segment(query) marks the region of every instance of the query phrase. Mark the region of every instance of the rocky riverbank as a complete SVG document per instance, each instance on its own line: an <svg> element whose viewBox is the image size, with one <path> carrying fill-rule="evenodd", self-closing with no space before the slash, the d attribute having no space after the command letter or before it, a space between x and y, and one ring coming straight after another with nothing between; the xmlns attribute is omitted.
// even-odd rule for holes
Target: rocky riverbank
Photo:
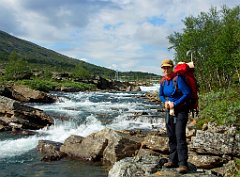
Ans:
<svg viewBox="0 0 240 177"><path fill-rule="evenodd" d="M197 130L195 126L195 119L189 119L187 130L187 134L189 150L189 166L190 170L188 174L182 175L178 174L175 169L167 169L163 167L163 163L166 162L168 154L168 139L164 128L159 129L145 130L140 129L136 130L128 130L118 131L110 129L104 129L98 132L91 134L86 137L72 135L65 140L64 143L42 140L39 141L37 148L42 155L42 160L47 161L60 160L64 158L69 159L78 159L82 161L89 161L101 163L109 168L109 177L160 176L232 176L239 170L234 161L235 159L240 157L240 136L236 133L237 127L231 127L217 126L213 123L206 123L201 130ZM34 96L30 92L32 91L25 89L19 89L1 89L1 93L8 93L8 97L0 96L0 117L1 131L11 130L11 131L42 128L53 124L53 120L40 110L26 106L23 101L37 100L40 96L36 96L45 94L40 92ZM158 103L157 98L146 93L146 98ZM143 117L149 114L144 112L133 116ZM53 101L57 98L42 98L42 100L49 100ZM13 99L20 99L18 101Z"/></svg>
<svg viewBox="0 0 240 177"><path fill-rule="evenodd" d="M176 169L167 169L161 166L166 162L168 153L168 139L164 129L148 131L141 130L123 131L117 131L109 129L104 129L86 137L82 137L73 135L66 139L64 143L60 143L48 141L39 141L38 149L43 155L42 160L49 161L54 160L58 160L62 158L70 158L97 162L101 162L109 167L109 177L157 176L184 176L177 173ZM189 162L189 166L190 170L188 176L231 176L238 170L234 162L235 158L240 156L240 135L235 133L235 127L217 127L209 123L207 126L208 130L194 130L189 123L188 130Z"/></svg>
<svg viewBox="0 0 240 177"><path fill-rule="evenodd" d="M53 119L49 116L45 114L42 110L36 109L25 105L24 102L37 102L52 103L56 101L56 98L48 96L47 93L31 89L25 86L15 85L9 85L7 86L1 86L0 89L0 131L4 131L23 132L25 133L30 130L35 130L49 126L53 124Z"/></svg>

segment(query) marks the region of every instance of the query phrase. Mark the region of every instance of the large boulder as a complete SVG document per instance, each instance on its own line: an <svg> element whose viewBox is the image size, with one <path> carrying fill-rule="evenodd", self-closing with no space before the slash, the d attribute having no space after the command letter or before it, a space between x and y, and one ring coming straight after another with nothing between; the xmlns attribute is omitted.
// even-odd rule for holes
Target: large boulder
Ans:
<svg viewBox="0 0 240 177"><path fill-rule="evenodd" d="M137 159L133 157L127 157L115 163L111 169L110 169L108 177L137 177L135 176L147 177L157 171L158 167L158 163L160 159L160 157L156 156L146 156L139 159Z"/></svg>
<svg viewBox="0 0 240 177"><path fill-rule="evenodd" d="M56 101L56 98L54 98L50 96L48 96L48 94L44 92L36 90L34 90L26 86L22 85L13 85L10 87L8 87L9 92L11 92L11 96L10 98L23 102L39 102L52 103Z"/></svg>
<svg viewBox="0 0 240 177"><path fill-rule="evenodd" d="M63 152L60 152L60 148L62 144L62 143L50 141L48 140L40 140L38 143L37 150L43 154L43 157L40 159L43 161L54 161L62 159L65 155Z"/></svg>
<svg viewBox="0 0 240 177"><path fill-rule="evenodd" d="M195 137L192 138L192 141L191 148L200 154L220 155L225 155L240 156L240 138L239 134L229 134L217 133L206 131L198 130Z"/></svg>
<svg viewBox="0 0 240 177"><path fill-rule="evenodd" d="M112 164L117 161L125 157L132 156L134 156L136 152L139 148L140 147L140 143L131 139L131 136L127 134L109 129L105 129L95 133L93 133L88 136L84 138L79 136L72 136L67 139L66 140L60 149L60 151L65 153L69 156L75 158L86 159L84 160L98 161L102 160L105 162Z"/></svg>
<svg viewBox="0 0 240 177"><path fill-rule="evenodd" d="M85 138L80 136L77 136L73 135L66 139L63 145L61 146L60 151L68 155L69 157L83 159L83 160L100 161L100 160L102 157L103 151L107 145L107 139L104 137L98 137L94 136L97 134L92 134Z"/></svg>
<svg viewBox="0 0 240 177"><path fill-rule="evenodd" d="M239 172L239 169L235 163L234 160L230 160L229 162L220 167L212 169L212 171L213 171L221 175L225 177L231 177L235 176L234 174L237 174ZM237 176L239 175L236 175L236 177Z"/></svg>
<svg viewBox="0 0 240 177"><path fill-rule="evenodd" d="M188 161L195 165L197 168L206 169L210 169L221 166L225 163L227 162L227 158L225 158L221 156L211 155L212 156L207 155L203 155L195 153L190 151L189 153L189 157Z"/></svg>
<svg viewBox="0 0 240 177"><path fill-rule="evenodd" d="M0 124L6 127L16 128L21 129L34 129L32 130L40 129L46 126L53 124L53 119L44 113L42 110L30 107L23 104L19 102L6 97L0 96Z"/></svg>
<svg viewBox="0 0 240 177"><path fill-rule="evenodd" d="M165 134L165 136L160 134L159 132L152 132L150 133L145 137L143 143L142 141L142 146L143 146L152 150L163 153L168 153L169 151L168 142L168 138Z"/></svg>
<svg viewBox="0 0 240 177"><path fill-rule="evenodd" d="M124 134L124 133L106 129L106 131L102 133L107 137L108 141L108 144L103 153L103 161L108 163L113 164L117 161L126 157L128 157L135 156L135 155L137 151L141 147L141 143L127 134Z"/></svg>
<svg viewBox="0 0 240 177"><path fill-rule="evenodd" d="M156 177L160 176L165 177L181 177L179 176L186 177L216 177L219 175L215 175L210 171L197 171L196 167L192 164L190 163L188 164L189 170L188 174L179 174L176 169L177 168L173 168L169 169L162 166L166 161L166 159L161 157L162 156L143 156L142 158L138 159L137 159L133 157L127 157L115 163L109 172L108 177L140 177L138 176L145 177Z"/></svg>

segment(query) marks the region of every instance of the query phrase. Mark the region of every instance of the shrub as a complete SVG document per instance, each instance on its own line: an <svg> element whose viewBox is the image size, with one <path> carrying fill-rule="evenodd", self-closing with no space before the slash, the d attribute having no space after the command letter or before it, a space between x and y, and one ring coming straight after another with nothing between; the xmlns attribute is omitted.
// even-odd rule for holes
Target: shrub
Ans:
<svg viewBox="0 0 240 177"><path fill-rule="evenodd" d="M202 95L200 95L200 101L199 99L200 107L200 113L198 122L198 126L200 126L205 122L210 121L214 121L221 125L225 124L226 125L232 125L230 124L240 125L240 103L239 96L240 92L238 88L229 88L231 89L221 90L217 92L210 92L206 94Z"/></svg>
<svg viewBox="0 0 240 177"><path fill-rule="evenodd" d="M58 84L55 82L45 80L35 79L33 80L25 80L17 81L18 84L21 84L29 86L30 88L46 92L53 90L57 87Z"/></svg>
<svg viewBox="0 0 240 177"><path fill-rule="evenodd" d="M25 80L17 81L18 84L21 84L29 86L30 88L46 92L53 91L57 89L60 89L62 86L67 87L71 87L80 89L81 91L92 90L96 89L96 86L92 84L88 84L75 82L69 81L62 81L56 82L58 81L45 80L35 79L33 80Z"/></svg>

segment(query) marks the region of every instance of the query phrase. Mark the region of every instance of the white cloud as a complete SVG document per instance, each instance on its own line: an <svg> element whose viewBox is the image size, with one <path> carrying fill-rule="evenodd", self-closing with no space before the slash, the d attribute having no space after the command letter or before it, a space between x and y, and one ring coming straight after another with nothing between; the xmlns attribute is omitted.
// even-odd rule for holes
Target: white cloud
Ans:
<svg viewBox="0 0 240 177"><path fill-rule="evenodd" d="M109 0L71 0L67 1L63 0L20 0L0 0L0 29L19 37L23 38L71 57L77 58L81 58L90 63L106 67L116 67L121 71L141 71L159 73L159 68L161 60L166 57L173 58L173 51L168 51L169 44L167 37L175 31L182 31L184 18L191 15L196 16L203 11L208 12L212 6L220 8L225 4L229 7L233 7L240 4L237 0L194 0L190 1L186 0Z"/></svg>

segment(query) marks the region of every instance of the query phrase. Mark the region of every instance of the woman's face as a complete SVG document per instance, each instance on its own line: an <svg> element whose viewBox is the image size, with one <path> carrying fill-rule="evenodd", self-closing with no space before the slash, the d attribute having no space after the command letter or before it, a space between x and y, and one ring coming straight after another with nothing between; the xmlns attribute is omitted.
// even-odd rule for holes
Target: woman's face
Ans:
<svg viewBox="0 0 240 177"><path fill-rule="evenodd" d="M164 75L165 76L170 76L173 72L173 67L165 66L162 67L162 71Z"/></svg>

